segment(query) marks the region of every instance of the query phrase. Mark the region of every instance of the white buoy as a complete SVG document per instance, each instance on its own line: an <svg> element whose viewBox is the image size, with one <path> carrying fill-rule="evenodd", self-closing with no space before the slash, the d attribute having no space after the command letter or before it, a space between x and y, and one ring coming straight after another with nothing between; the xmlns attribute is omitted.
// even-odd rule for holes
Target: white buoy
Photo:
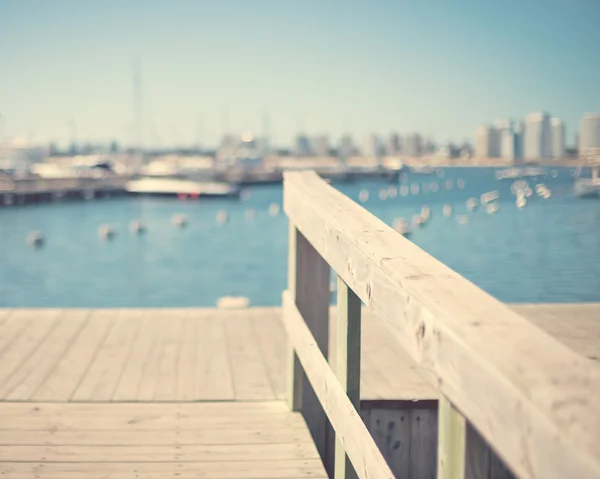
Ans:
<svg viewBox="0 0 600 479"><path fill-rule="evenodd" d="M415 227L419 227L423 225L425 221L424 220L420 214L414 214L411 220L413 226Z"/></svg>
<svg viewBox="0 0 600 479"><path fill-rule="evenodd" d="M98 230L98 235L101 239L105 240L109 240L113 238L114 237L116 233L113 227L109 225L101 225Z"/></svg>
<svg viewBox="0 0 600 479"><path fill-rule="evenodd" d="M363 203L368 201L369 199L369 192L366 190L361 190L359 193L359 201Z"/></svg>
<svg viewBox="0 0 600 479"><path fill-rule="evenodd" d="M247 190L242 190L240 194L240 199L244 201L247 201L251 199L252 195L251 191Z"/></svg>
<svg viewBox="0 0 600 479"><path fill-rule="evenodd" d="M172 216L172 223L175 227L179 228L183 228L188 225L187 224L188 222L186 216L182 214L177 214Z"/></svg>
<svg viewBox="0 0 600 479"><path fill-rule="evenodd" d="M430 188L433 193L437 192L439 190L439 186L438 182L431 182Z"/></svg>
<svg viewBox="0 0 600 479"><path fill-rule="evenodd" d="M145 232L146 228L143 222L139 220L134 220L130 222L129 228L131 233L136 234L141 234Z"/></svg>
<svg viewBox="0 0 600 479"><path fill-rule="evenodd" d="M478 200L475 198L469 198L466 203L467 208L471 211L473 211L477 208L478 204Z"/></svg>
<svg viewBox="0 0 600 479"><path fill-rule="evenodd" d="M398 189L395 187L389 187L388 192L388 197L393 199L394 198L396 197L398 193Z"/></svg>
<svg viewBox="0 0 600 479"><path fill-rule="evenodd" d="M406 197L409 193L409 187L406 185L402 185L399 190L399 192L402 197Z"/></svg>
<svg viewBox="0 0 600 479"><path fill-rule="evenodd" d="M387 189L383 189L379 191L379 199L383 201L384 200L386 200L388 196L388 192Z"/></svg>
<svg viewBox="0 0 600 479"><path fill-rule="evenodd" d="M488 203L490 204L486 204L486 211L488 214L492 214L496 213L499 209L499 204L497 203Z"/></svg>
<svg viewBox="0 0 600 479"><path fill-rule="evenodd" d="M249 307L250 303L249 298L241 296L226 296L218 299L216 305L218 309L244 309Z"/></svg>
<svg viewBox="0 0 600 479"><path fill-rule="evenodd" d="M518 196L516 202L516 206L520 209L526 206L527 202L526 198L523 196Z"/></svg>
<svg viewBox="0 0 600 479"><path fill-rule="evenodd" d="M280 205L277 203L271 203L269 207L269 212L270 216L276 216L279 214L280 210Z"/></svg>
<svg viewBox="0 0 600 479"><path fill-rule="evenodd" d="M465 180L464 180L461 178L460 177L457 181L457 187L460 189L464 189L465 187Z"/></svg>
<svg viewBox="0 0 600 479"><path fill-rule="evenodd" d="M245 215L247 220L253 220L256 218L256 214L255 210L251 209L247 209L249 210L246 210Z"/></svg>
<svg viewBox="0 0 600 479"><path fill-rule="evenodd" d="M457 219L460 224L468 224L469 220L469 219L468 215L457 215Z"/></svg>
<svg viewBox="0 0 600 479"><path fill-rule="evenodd" d="M393 223L393 226L394 230L403 235L406 236L410 234L410 230L409 226L404 218L396 218Z"/></svg>
<svg viewBox="0 0 600 479"><path fill-rule="evenodd" d="M223 224L227 223L228 219L228 215L227 211L223 210L219 210L216 216L217 223Z"/></svg>
<svg viewBox="0 0 600 479"><path fill-rule="evenodd" d="M414 183L416 184L410 184L410 192L412 195L416 195L419 194L420 189L419 184Z"/></svg>
<svg viewBox="0 0 600 479"><path fill-rule="evenodd" d="M559 175L558 174L557 170L553 170L555 169L551 170L551 175L554 179L555 178Z"/></svg>
<svg viewBox="0 0 600 479"><path fill-rule="evenodd" d="M443 207L443 213L445 217L448 217L452 215L452 206L448 204L445 204Z"/></svg>
<svg viewBox="0 0 600 479"><path fill-rule="evenodd" d="M36 248L39 247L43 246L45 239L43 233L40 231L31 231L27 236L26 240L29 245Z"/></svg>

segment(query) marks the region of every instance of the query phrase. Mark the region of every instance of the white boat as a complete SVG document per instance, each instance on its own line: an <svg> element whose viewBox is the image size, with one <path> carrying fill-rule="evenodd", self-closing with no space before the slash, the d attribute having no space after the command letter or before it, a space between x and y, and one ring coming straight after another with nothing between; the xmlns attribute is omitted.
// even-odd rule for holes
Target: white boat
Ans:
<svg viewBox="0 0 600 479"><path fill-rule="evenodd" d="M498 180L511 179L522 178L527 177L546 176L547 174L546 169L539 167L525 167L521 168L515 167L510 168L496 171L495 175Z"/></svg>
<svg viewBox="0 0 600 479"><path fill-rule="evenodd" d="M574 185L574 192L577 197L588 198L600 198L600 178L598 174L598 167L594 167L592 170L592 178L576 178Z"/></svg>
<svg viewBox="0 0 600 479"><path fill-rule="evenodd" d="M126 183L125 189L128 193L137 194L188 197L195 198L202 197L238 197L240 193L239 187L226 183L206 181L195 181L184 178L154 177L143 177L141 178L132 180Z"/></svg>

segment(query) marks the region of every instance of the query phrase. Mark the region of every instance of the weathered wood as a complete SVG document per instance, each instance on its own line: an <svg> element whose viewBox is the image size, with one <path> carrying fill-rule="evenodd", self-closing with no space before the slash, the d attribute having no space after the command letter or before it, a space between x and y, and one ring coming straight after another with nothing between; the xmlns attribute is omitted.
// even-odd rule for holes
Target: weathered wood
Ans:
<svg viewBox="0 0 600 479"><path fill-rule="evenodd" d="M283 293L283 318L287 333L296 351L304 369L337 435L343 443L346 451L358 476L363 479L370 478L394 478L392 473L352 403L346 394L322 353L288 291Z"/></svg>
<svg viewBox="0 0 600 479"><path fill-rule="evenodd" d="M329 333L329 313L330 295L329 290L330 270L329 266L300 232L290 225L290 233L295 239L291 244L295 243L295 257L290 256L290 264L289 279L290 283L295 289L293 295L297 306L323 355L327 357L328 353ZM330 474L335 452L328 445L328 438L331 434L325 413L304 373L303 374L301 409L318 450ZM291 368L292 362L291 353L288 359ZM297 372L294 358L294 378ZM297 380L290 378L290 383ZM289 391L295 395L300 393Z"/></svg>
<svg viewBox="0 0 600 479"><path fill-rule="evenodd" d="M370 408L370 420L368 424L368 428L385 459L396 477L401 478L409 478L411 470L411 423L410 410Z"/></svg>
<svg viewBox="0 0 600 479"><path fill-rule="evenodd" d="M438 449L437 472L437 479L464 479L465 475L466 443L466 422L464 416L457 410L452 405L443 395L439 400L438 429Z"/></svg>
<svg viewBox="0 0 600 479"><path fill-rule="evenodd" d="M429 378L454 405L463 412L519 476L531 479L541 477L552 479L567 477L594 478L600 475L600 411L595 402L600 395L600 370L590 361L573 352L404 238L351 200L325 183L313 172L289 172L285 174L284 209L293 223L370 309L383 319L411 357L430 372Z"/></svg>
<svg viewBox="0 0 600 479"><path fill-rule="evenodd" d="M290 410L295 411L301 411L302 407L304 376L298 357L288 337L288 346L286 355L287 371L287 390L286 394ZM298 248L297 243L298 233L291 220L288 226L288 289L294 300L296 299L297 280Z"/></svg>
<svg viewBox="0 0 600 479"><path fill-rule="evenodd" d="M466 436L466 450L465 479L489 479L491 472L491 459L492 453L489 447L485 441L473 427L471 424L467 423Z"/></svg>
<svg viewBox="0 0 600 479"><path fill-rule="evenodd" d="M361 357L361 301L338 276L337 283L337 311L336 332L335 336L337 345L336 352L335 373L342 387L357 411L360 411L360 379ZM343 442L336 435L335 448L335 479L351 479L357 477L344 449Z"/></svg>
<svg viewBox="0 0 600 479"><path fill-rule="evenodd" d="M437 435L437 410L433 409L412 409L410 413L411 417L411 479L435 479L436 475Z"/></svg>

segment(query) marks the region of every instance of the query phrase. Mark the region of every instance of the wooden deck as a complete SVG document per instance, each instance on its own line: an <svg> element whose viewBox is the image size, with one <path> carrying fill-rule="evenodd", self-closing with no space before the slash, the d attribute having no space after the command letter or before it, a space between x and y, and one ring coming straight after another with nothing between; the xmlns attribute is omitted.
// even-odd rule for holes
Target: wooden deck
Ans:
<svg viewBox="0 0 600 479"><path fill-rule="evenodd" d="M235 311L208 309L128 309L114 310L30 309L0 310L0 478L132 478L139 477L282 478L327 477L302 415L290 412L284 400L286 339L279 308L253 308ZM418 401L437 399L437 394L423 377L424 372L404 353L381 322L364 311L361 399ZM582 305L523 305L512 307L574 350L596 360L600 357L600 304Z"/></svg>

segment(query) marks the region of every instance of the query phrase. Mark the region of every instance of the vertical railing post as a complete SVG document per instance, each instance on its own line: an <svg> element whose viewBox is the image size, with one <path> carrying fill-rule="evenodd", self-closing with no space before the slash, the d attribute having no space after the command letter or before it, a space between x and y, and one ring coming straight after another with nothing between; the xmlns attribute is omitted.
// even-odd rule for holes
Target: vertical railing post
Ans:
<svg viewBox="0 0 600 479"><path fill-rule="evenodd" d="M466 443L466 419L451 403L446 397L440 393L438 411L438 454L437 479L464 479L465 475Z"/></svg>
<svg viewBox="0 0 600 479"><path fill-rule="evenodd" d="M357 296L338 275L337 282L337 302L335 372L337 377L357 411L360 409L360 373L361 351L361 301ZM336 434L335 449L335 479L355 479L357 476L345 451L344 445Z"/></svg>
<svg viewBox="0 0 600 479"><path fill-rule="evenodd" d="M289 232L290 236L289 267L288 287L299 311L304 319L323 355L328 357L330 290L329 292L330 270L329 265L295 226L290 223ZM325 413L294 352L289 352L288 357L289 376L288 381L288 400L293 410L301 410L321 458L328 469L329 460L327 442L330 426Z"/></svg>

